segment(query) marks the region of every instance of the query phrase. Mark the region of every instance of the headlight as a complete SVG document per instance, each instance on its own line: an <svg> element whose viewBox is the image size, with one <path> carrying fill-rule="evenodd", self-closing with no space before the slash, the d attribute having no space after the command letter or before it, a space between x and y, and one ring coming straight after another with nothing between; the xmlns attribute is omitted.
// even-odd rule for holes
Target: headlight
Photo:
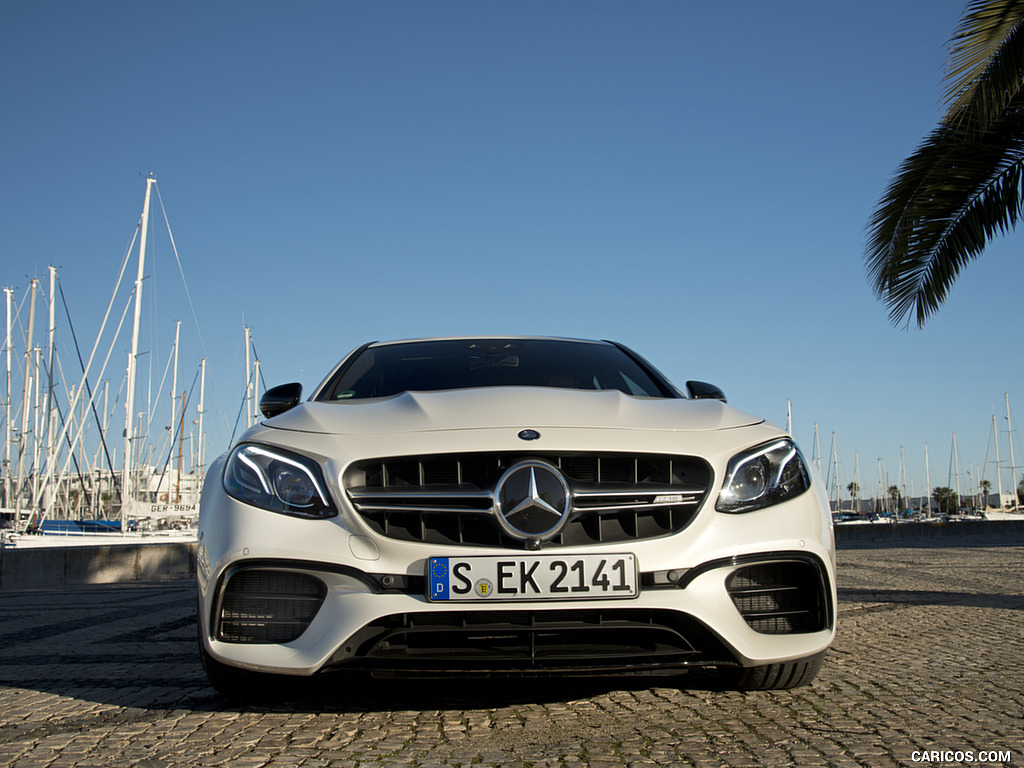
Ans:
<svg viewBox="0 0 1024 768"><path fill-rule="evenodd" d="M723 488L716 505L718 511L730 513L748 512L775 504L795 497L807 490L811 484L809 472L798 448L788 439L782 439L733 457L729 463Z"/></svg>
<svg viewBox="0 0 1024 768"><path fill-rule="evenodd" d="M297 517L319 519L336 516L337 512L328 494L319 465L309 458L278 449L248 444L239 446L231 454L226 464L223 480L225 491L235 499L267 510Z"/></svg>

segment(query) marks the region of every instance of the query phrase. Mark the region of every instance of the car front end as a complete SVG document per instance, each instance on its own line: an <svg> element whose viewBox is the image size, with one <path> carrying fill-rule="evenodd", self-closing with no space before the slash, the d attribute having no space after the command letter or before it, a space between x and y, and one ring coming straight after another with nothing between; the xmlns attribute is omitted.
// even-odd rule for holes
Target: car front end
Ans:
<svg viewBox="0 0 1024 768"><path fill-rule="evenodd" d="M821 483L789 437L776 427L713 399L638 396L615 389L515 386L403 391L382 397L322 397L325 383L312 398L257 425L210 468L201 505L198 560L200 645L211 681L225 691L266 674L307 676L331 670L364 670L383 675L565 674L675 672L699 665L731 670L742 687L780 688L810 682L835 632L834 544L828 498Z"/></svg>

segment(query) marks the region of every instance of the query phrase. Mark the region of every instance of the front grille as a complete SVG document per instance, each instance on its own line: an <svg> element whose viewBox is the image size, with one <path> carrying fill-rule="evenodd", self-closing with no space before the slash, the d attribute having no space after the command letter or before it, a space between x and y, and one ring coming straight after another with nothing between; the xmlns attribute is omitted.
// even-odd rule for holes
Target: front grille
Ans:
<svg viewBox="0 0 1024 768"><path fill-rule="evenodd" d="M560 469L573 495L569 520L556 538L544 543L548 548L649 539L676 533L690 524L704 500L713 477L709 464L696 457L645 454L579 453L566 454L474 453L389 458L356 462L345 474L344 483L352 505L372 530L388 538L453 546L486 546L522 548L524 543L506 536L493 513L495 487L505 470L525 459L540 459Z"/></svg>
<svg viewBox="0 0 1024 768"><path fill-rule="evenodd" d="M216 636L218 640L236 643L286 643L297 639L305 630L316 615L326 596L326 585L316 577L291 571L249 568L237 571L229 576L222 593L216 624Z"/></svg>
<svg viewBox="0 0 1024 768"><path fill-rule="evenodd" d="M343 659L346 665L378 670L462 673L488 672L646 669L729 663L734 660L709 631L693 618L674 611L650 609L588 609L548 611L455 611L397 614L377 621L358 632Z"/></svg>
<svg viewBox="0 0 1024 768"><path fill-rule="evenodd" d="M727 588L736 607L751 628L763 634L788 634L820 631L828 626L823 577L817 567L809 562L785 561L758 564L740 568L727 579Z"/></svg>

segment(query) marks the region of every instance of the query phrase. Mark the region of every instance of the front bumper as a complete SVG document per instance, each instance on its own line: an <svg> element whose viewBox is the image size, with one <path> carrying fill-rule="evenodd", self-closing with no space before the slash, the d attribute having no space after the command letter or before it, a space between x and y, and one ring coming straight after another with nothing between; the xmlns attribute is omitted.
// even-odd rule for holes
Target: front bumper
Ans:
<svg viewBox="0 0 1024 768"><path fill-rule="evenodd" d="M667 574L643 573L644 586L638 599L551 604L506 603L468 606L425 603L422 579L367 575L316 563L252 560L229 569L214 591L205 637L209 653L225 662L254 670L305 675L331 668L367 669L381 672L452 673L628 671L733 664L747 666L811 656L829 645L834 631L834 603L829 569L818 558L796 551L740 556L673 573L674 583L655 583Z"/></svg>
<svg viewBox="0 0 1024 768"><path fill-rule="evenodd" d="M578 553L633 552L639 565L641 588L637 598L580 602L430 603L426 597L425 573L427 557L449 554L432 545L381 539L348 529L341 518L318 521L297 520L244 506L215 489L203 499L207 514L201 528L199 568L201 634L206 651L219 662L255 671L302 676L337 668L428 674L523 673L654 670L709 665L757 666L809 657L827 648L835 634L834 552L826 498L817 486L797 499L744 515L724 515L705 508L683 533L658 539L582 549ZM494 550L461 550L460 555L500 554Z"/></svg>

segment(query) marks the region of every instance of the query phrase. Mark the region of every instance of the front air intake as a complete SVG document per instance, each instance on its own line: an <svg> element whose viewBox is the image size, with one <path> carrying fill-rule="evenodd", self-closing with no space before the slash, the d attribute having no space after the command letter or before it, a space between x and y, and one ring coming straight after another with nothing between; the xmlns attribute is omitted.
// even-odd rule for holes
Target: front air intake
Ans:
<svg viewBox="0 0 1024 768"><path fill-rule="evenodd" d="M781 561L756 564L740 568L728 578L726 586L735 606L751 628L762 634L790 634L816 632L827 628L829 622L824 579L818 568L812 562L794 561Z"/></svg>
<svg viewBox="0 0 1024 768"><path fill-rule="evenodd" d="M412 673L443 672L447 674L613 671L686 667L733 663L732 657L712 634L696 620L677 611L650 609L564 609L555 610L449 611L398 614L382 618L362 628L350 641L352 651L335 660L338 665L371 670Z"/></svg>
<svg viewBox="0 0 1024 768"><path fill-rule="evenodd" d="M318 612L326 596L326 585L320 580L307 574L290 571L256 568L240 569L229 575L221 593L216 619L215 638L223 642L254 644L286 643L295 640L304 632Z"/></svg>

